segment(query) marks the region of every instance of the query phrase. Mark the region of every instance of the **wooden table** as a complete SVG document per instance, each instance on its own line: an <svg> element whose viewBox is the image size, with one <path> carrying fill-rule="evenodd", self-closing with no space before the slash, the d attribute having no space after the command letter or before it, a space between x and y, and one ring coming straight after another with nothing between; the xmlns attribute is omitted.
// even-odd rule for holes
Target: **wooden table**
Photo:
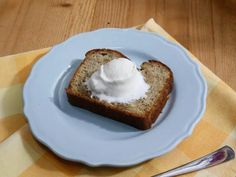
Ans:
<svg viewBox="0 0 236 177"><path fill-rule="evenodd" d="M202 62L227 83L236 90L236 0L172 0L91 0L0 0L0 56L2 56L50 46L60 42L77 33L105 27L129 27L143 23L147 20L152 17L165 29L182 44L198 57Z"/></svg>

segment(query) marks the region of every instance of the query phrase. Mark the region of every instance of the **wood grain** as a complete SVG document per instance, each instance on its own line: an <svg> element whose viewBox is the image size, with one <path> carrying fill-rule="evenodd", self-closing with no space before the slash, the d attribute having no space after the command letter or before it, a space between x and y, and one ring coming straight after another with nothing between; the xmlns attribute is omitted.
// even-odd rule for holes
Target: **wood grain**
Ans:
<svg viewBox="0 0 236 177"><path fill-rule="evenodd" d="M194 54L208 67L233 88L236 90L236 0L193 0L195 1L186 0L93 0L0 0L0 56L8 55L30 50L51 46L56 44L79 32L88 31L105 27L128 27L144 23L148 19L152 17L165 29L182 44Z"/></svg>

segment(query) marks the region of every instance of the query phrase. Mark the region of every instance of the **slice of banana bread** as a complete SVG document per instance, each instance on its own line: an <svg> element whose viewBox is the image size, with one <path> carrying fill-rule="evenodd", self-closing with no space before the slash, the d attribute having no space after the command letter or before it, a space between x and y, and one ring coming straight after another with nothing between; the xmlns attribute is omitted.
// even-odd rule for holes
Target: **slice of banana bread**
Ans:
<svg viewBox="0 0 236 177"><path fill-rule="evenodd" d="M86 53L85 58L78 68L70 82L68 87L66 91L69 103L82 108L110 118L130 125L139 129L144 130L151 128L151 126L155 121L161 112L165 104L168 99L168 96L171 91L173 82L173 78L172 71L164 64L158 61L154 60L150 60L142 64L140 70L143 75L145 80L150 86L150 87L147 93L147 97L140 99L128 104L114 103L110 103L91 97L91 93L86 89L85 81L103 64L107 63L113 59L122 57L127 58L126 56L117 51L108 49L94 49Z"/></svg>

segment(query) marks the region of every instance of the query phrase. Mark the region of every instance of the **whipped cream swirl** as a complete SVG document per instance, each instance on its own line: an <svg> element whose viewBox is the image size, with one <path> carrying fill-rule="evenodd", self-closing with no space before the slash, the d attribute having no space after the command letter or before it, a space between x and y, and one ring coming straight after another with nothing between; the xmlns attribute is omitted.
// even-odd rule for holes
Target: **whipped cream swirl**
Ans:
<svg viewBox="0 0 236 177"><path fill-rule="evenodd" d="M128 59L124 58L118 58L111 61L103 65L95 72L92 75L86 82L87 87L90 92L91 90L91 96L95 96L101 100L104 100L108 102L129 103L139 99L145 97L148 90L149 86L145 81L142 74L137 68L135 64Z"/></svg>

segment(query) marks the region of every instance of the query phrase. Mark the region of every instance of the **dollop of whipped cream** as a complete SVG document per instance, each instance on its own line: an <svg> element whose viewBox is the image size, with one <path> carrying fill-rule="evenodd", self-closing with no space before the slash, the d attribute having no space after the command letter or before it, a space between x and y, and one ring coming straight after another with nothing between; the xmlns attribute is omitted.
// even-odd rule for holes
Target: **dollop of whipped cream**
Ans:
<svg viewBox="0 0 236 177"><path fill-rule="evenodd" d="M137 68L135 64L128 59L124 58L118 58L111 61L103 65L96 71L92 75L86 82L87 87L90 92L91 90L91 96L95 96L101 100L104 100L108 102L125 103L129 103L139 99L145 97L148 90L149 86L145 81L142 74Z"/></svg>

